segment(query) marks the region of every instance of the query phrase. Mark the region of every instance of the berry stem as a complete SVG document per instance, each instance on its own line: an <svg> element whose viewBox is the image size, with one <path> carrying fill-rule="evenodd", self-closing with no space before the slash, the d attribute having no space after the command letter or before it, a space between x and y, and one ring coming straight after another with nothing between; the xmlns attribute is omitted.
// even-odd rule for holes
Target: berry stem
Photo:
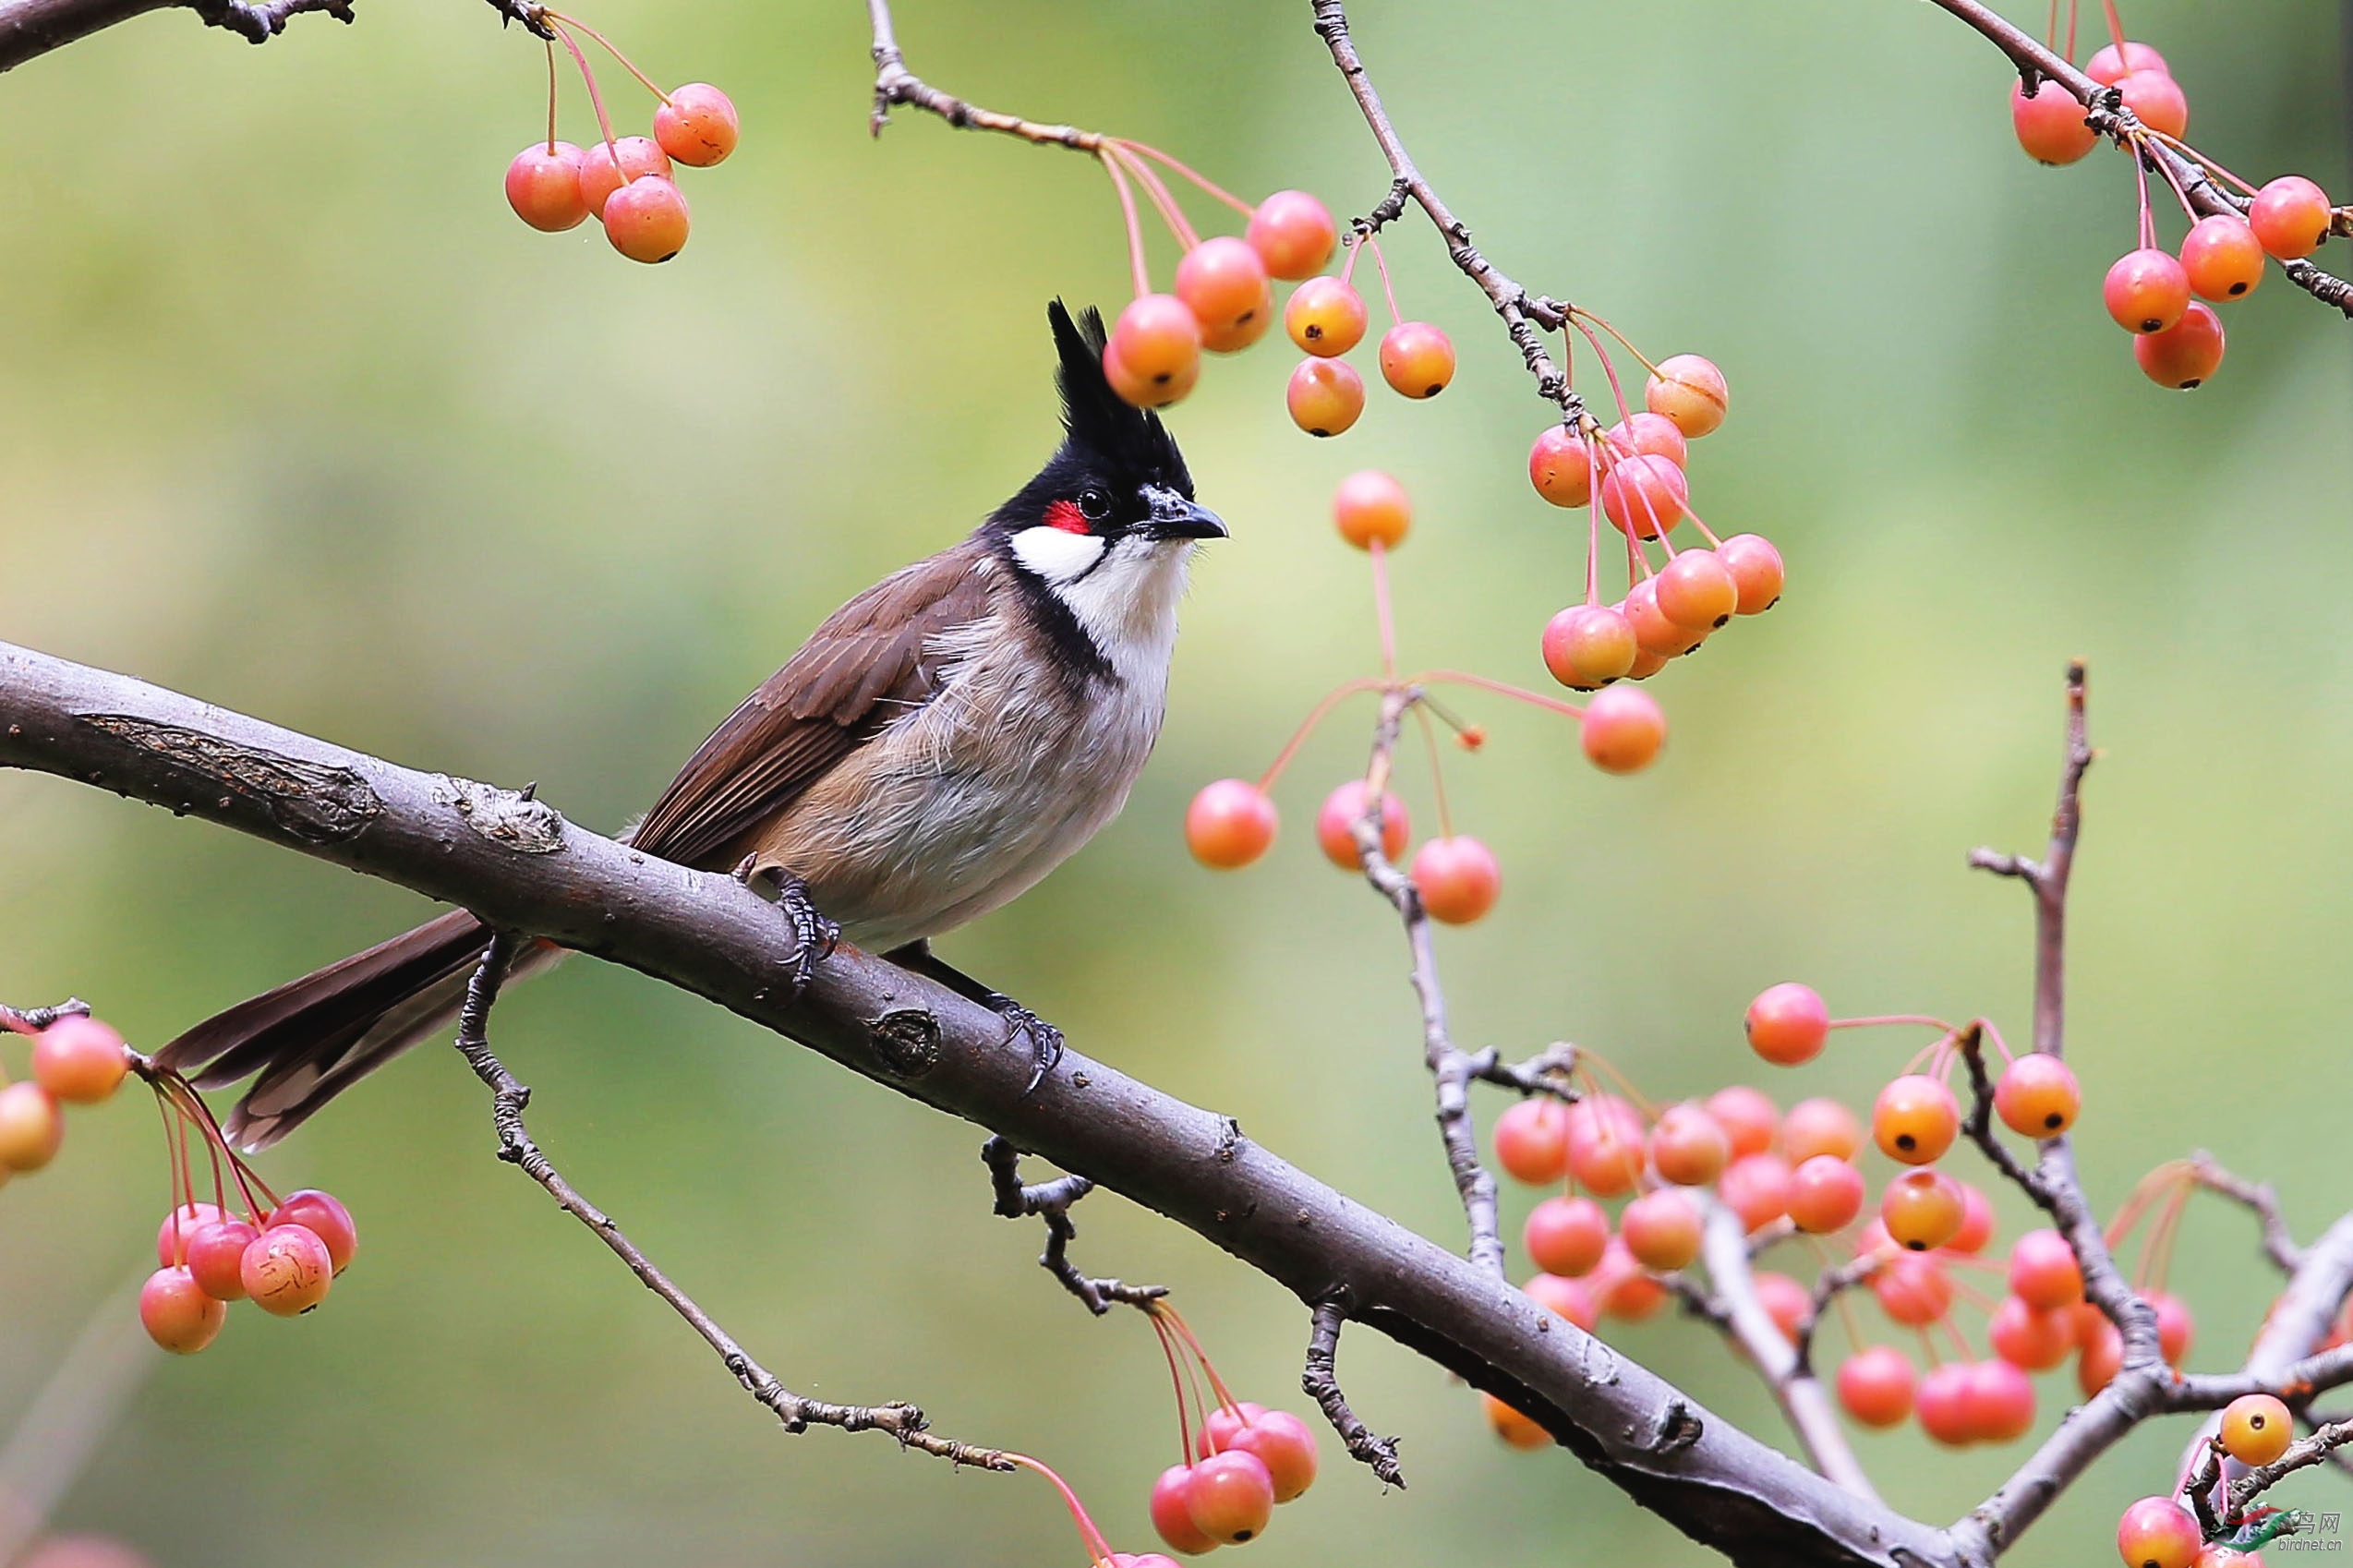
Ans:
<svg viewBox="0 0 2353 1568"><path fill-rule="evenodd" d="M2250 197L2257 194L2257 187L2238 176L2197 149L2164 132L2143 127L2145 134L2201 165L2212 174L2219 175Z"/></svg>
<svg viewBox="0 0 2353 1568"><path fill-rule="evenodd" d="M1170 192L1155 173L1117 142L1106 142L1109 155L1119 158L1125 170L1141 184L1149 199L1181 247L1188 251L1200 243L1199 235L1187 220Z"/></svg>
<svg viewBox="0 0 2353 1568"><path fill-rule="evenodd" d="M1310 710L1258 782L1258 787L1262 792L1271 790L1315 729L1341 701L1360 693L1384 689L1387 683L1375 678L1358 678L1343 683L1329 693Z"/></svg>
<svg viewBox="0 0 2353 1568"><path fill-rule="evenodd" d="M1106 148L1098 147L1097 157L1110 176L1120 205L1127 233L1134 296L1140 299L1152 292L1138 211L1133 195L1116 154Z"/></svg>
<svg viewBox="0 0 2353 1568"><path fill-rule="evenodd" d="M1711 548L1720 548L1722 541L1705 522L1695 511L1691 508L1686 501L1684 510L1685 516L1696 525Z"/></svg>
<svg viewBox="0 0 2353 1568"><path fill-rule="evenodd" d="M2120 64L2127 42L2115 0L2102 0L2106 19L2112 42L2118 49Z"/></svg>
<svg viewBox="0 0 2353 1568"><path fill-rule="evenodd" d="M1022 1454L1008 1452L1003 1456L1012 1464L1031 1470L1045 1478L1060 1494L1070 1513L1093 1563L1106 1566L1114 1557L1112 1550L1072 1490L1054 1470L1042 1463Z"/></svg>
<svg viewBox="0 0 2353 1568"><path fill-rule="evenodd" d="M1572 313L1578 319L1594 323L1606 332L1639 361L1650 374L1658 374L1658 367L1640 352L1638 348L1603 317L1577 307Z"/></svg>
<svg viewBox="0 0 2353 1568"><path fill-rule="evenodd" d="M1393 282L1385 262L1385 258L1376 235L1367 231L1363 235L1363 245L1371 250L1382 283L1385 299L1393 319L1393 325L1402 323L1402 317L1394 293Z"/></svg>
<svg viewBox="0 0 2353 1568"><path fill-rule="evenodd" d="M1444 785L1442 759L1433 724L1425 704L1416 704L1414 715L1422 736L1432 778L1433 791L1441 835L1447 838L1454 837L1450 807Z"/></svg>
<svg viewBox="0 0 2353 1568"><path fill-rule="evenodd" d="M670 103L669 95L640 69L603 34L593 27L576 18L548 9L543 14L548 20L564 24L578 30L602 47L631 75L665 104Z"/></svg>
<svg viewBox="0 0 2353 1568"><path fill-rule="evenodd" d="M1616 372L1606 349L1588 326L1581 311L1570 317L1571 321L1592 346L1599 359L1622 422L1631 419L1631 412Z"/></svg>
<svg viewBox="0 0 2353 1568"><path fill-rule="evenodd" d="M1888 1014L1829 1019L1826 1027L1831 1030L1849 1029L1868 1027L1917 1025L1935 1028L1948 1033L1954 1032L1954 1026L1946 1020L1930 1015L1917 1014Z"/></svg>
<svg viewBox="0 0 2353 1568"><path fill-rule="evenodd" d="M2147 164L2150 160L2142 155L2142 151L2136 144L2133 160L2136 175L2139 206L2138 223L2139 245L2144 248L2154 248L2156 244L2155 232L2148 194Z"/></svg>
<svg viewBox="0 0 2353 1568"><path fill-rule="evenodd" d="M176 1265L185 1260L185 1243L182 1235L181 1216L184 1203L193 1200L182 1196L181 1169L176 1149L177 1132L173 1110L160 1091L157 1095L157 1104L166 1141L168 1173L171 1190L167 1214L173 1234L173 1263Z"/></svg>
<svg viewBox="0 0 2353 1568"><path fill-rule="evenodd" d="M1396 672L1394 623L1383 541L1374 537L1370 543L1369 550L1383 675L1384 679L1394 683Z"/></svg>
<svg viewBox="0 0 2353 1568"><path fill-rule="evenodd" d="M1465 671L1440 669L1422 672L1411 678L1407 684L1456 684L1467 686L1529 704L1551 712L1581 720L1585 710L1574 705L1505 682Z"/></svg>
<svg viewBox="0 0 2353 1568"><path fill-rule="evenodd" d="M2162 175L2177 199L2187 219L2193 224L2198 221L2199 214L2170 160L2154 159L2153 152L2150 160L2156 163ZM2136 146L2135 151L2137 157L2143 149Z"/></svg>
<svg viewBox="0 0 2353 1568"><path fill-rule="evenodd" d="M563 26L552 25L551 30L572 55L582 75L603 140L618 172L621 167L610 121L600 90L585 55Z"/></svg>
<svg viewBox="0 0 2353 1568"><path fill-rule="evenodd" d="M558 129L559 76L552 40L543 41L546 53L548 81L548 119L547 150L550 157L554 155Z"/></svg>
<svg viewBox="0 0 2353 1568"><path fill-rule="evenodd" d="M1208 180L1184 163L1148 144L1127 139L1110 139L1126 151L1152 160L1170 169L1213 199L1232 208L1247 220L1256 213L1251 205Z"/></svg>
<svg viewBox="0 0 2353 1568"><path fill-rule="evenodd" d="M1164 1316L1192 1352L1223 1408L1238 1410L1238 1404L1219 1375L1202 1345L1179 1311L1164 1297L1155 1299L1145 1309L1156 1316Z"/></svg>
<svg viewBox="0 0 2353 1568"><path fill-rule="evenodd" d="M1599 585L1599 523L1601 512L1599 494L1601 475L1599 458L1599 425L1587 418L1583 440L1588 454L1588 491L1587 501L1588 514L1588 536L1586 569L1586 604L1597 607L1600 602Z"/></svg>
<svg viewBox="0 0 2353 1568"><path fill-rule="evenodd" d="M1146 1316L1159 1342L1171 1376L1180 1435L1180 1464L1189 1465L1194 1462L1189 1416L1186 1384L1168 1329L1156 1314L1146 1312Z"/></svg>

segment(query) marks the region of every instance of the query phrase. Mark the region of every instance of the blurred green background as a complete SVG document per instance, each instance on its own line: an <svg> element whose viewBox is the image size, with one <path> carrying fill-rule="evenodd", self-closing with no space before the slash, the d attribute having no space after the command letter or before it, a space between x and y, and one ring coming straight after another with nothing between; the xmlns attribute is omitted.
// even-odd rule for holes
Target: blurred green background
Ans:
<svg viewBox="0 0 2353 1568"><path fill-rule="evenodd" d="M1360 0L1358 38L1417 154L1506 271L1603 312L1654 353L1705 351L1729 372L1735 416L1693 459L1702 511L1782 544L1788 598L1655 683L1675 728L1662 765L1623 781L1586 767L1568 726L1489 704L1486 753L1449 765L1456 816L1502 855L1505 899L1485 924L1441 938L1461 1037L1521 1052L1565 1035L1605 1049L1661 1097L1753 1075L1737 1019L1763 983L1804 976L1842 1010L1983 1010L2024 1033L2028 924L2020 891L1963 871L1967 848L2038 842L2056 768L2061 662L2089 656L2100 745L2078 885L2072 998L2087 1176L2105 1207L2153 1162L2197 1145L2280 1186L2307 1236L2353 1199L2343 1159L2353 675L2342 628L2352 575L2353 341L2279 277L2228 313L2228 363L2193 396L2152 388L2098 305L2101 271L2133 237L2129 166L2033 167L2010 140L2004 62L1940 13L1894 0L1451 7ZM5 634L419 766L541 788L578 821L614 828L827 609L879 574L958 536L1031 472L1052 436L1044 301L1116 298L1126 274L1110 193L1086 163L901 115L874 143L861 6L609 0L591 15L661 78L718 80L743 110L742 151L692 181L694 240L661 270L515 223L498 179L540 115L541 53L468 0L365 1L354 29L309 17L259 51L173 12L121 27L0 80L7 242L0 247L0 572ZM490 1151L483 1096L449 1053L406 1058L265 1160L272 1181L330 1184L358 1214L364 1256L322 1313L286 1324L241 1309L214 1350L159 1368L58 1515L180 1565L1081 1562L1047 1490L899 1455L879 1438L781 1437L672 1317ZM1441 1240L1458 1239L1393 921L1312 848L1313 804L1362 757L1358 725L1328 730L1281 791L1289 831L1265 866L1213 877L1185 858L1176 823L1198 783L1259 768L1315 694L1373 659L1363 561L1331 538L1323 500L1340 474L1379 462L1414 488L1422 521L1396 564L1406 657L1538 682L1537 630L1576 588L1580 539L1527 489L1521 461L1543 414L1509 347L1417 219L1389 247L1406 308L1455 333L1464 368L1434 404L1379 396L1356 432L1311 443L1282 417L1283 347L1217 364L1172 421L1233 538L1201 560L1162 749L1123 820L1036 894L944 947L1123 1067L1231 1114L1273 1149ZM975 1134L658 984L584 960L501 1008L501 1043L563 1167L795 1388L832 1399L918 1398L943 1430L1057 1462L1128 1549L1171 1441L1158 1355L1132 1314L1092 1322L1032 1265L1040 1234L989 1218ZM403 893L49 778L0 774L0 995L25 1004L78 992L144 1043L419 915ZM1143 137L1245 193L1297 184L1361 211L1387 179L1299 5L901 1L913 68L981 102ZM1354 1334L1342 1365L1358 1410L1405 1441L1411 1492L1384 1495L1336 1455L1252 1562L1700 1561L1706 1555L1563 1459L1502 1453L1462 1389L1379 1338ZM0 1195L0 1430L147 1247L165 1188L152 1118L130 1094L75 1119L64 1159ZM2347 189L2336 15L2322 0L2134 0L2129 20L2173 59L2202 144L2251 176L2296 169ZM1297 1406L1298 1306L1191 1236L1105 1196L1080 1213L1088 1266L1169 1284L1244 1393ZM2266 1299L2244 1220L2198 1210L2182 1242L2203 1368L2234 1363ZM2167 1477L2180 1424L2141 1433L2035 1531L2020 1562L2103 1554L2117 1506ZM1937 1521L1970 1506L2017 1455L1933 1452L1911 1434L1862 1442L1892 1501ZM1754 1383L1701 1329L1662 1319L1619 1337L1721 1411L1781 1438ZM1849 1038L1772 1090L1866 1096L1909 1045ZM2043 1379L2045 1430L2071 1383Z"/></svg>

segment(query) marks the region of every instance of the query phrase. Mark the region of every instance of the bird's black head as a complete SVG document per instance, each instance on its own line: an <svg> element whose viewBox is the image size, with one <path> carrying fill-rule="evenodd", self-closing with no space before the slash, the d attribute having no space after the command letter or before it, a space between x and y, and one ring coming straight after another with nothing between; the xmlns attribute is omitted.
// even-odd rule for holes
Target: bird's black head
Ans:
<svg viewBox="0 0 2353 1568"><path fill-rule="evenodd" d="M1048 309L1058 355L1057 379L1063 398L1065 440L1041 471L992 515L984 530L997 537L1022 568L1055 584L1071 581L1116 555L1224 536L1227 530L1217 517L1194 502L1191 476L1169 431L1155 414L1126 404L1111 388L1101 368L1105 332L1100 314L1090 308L1077 319L1056 299Z"/></svg>

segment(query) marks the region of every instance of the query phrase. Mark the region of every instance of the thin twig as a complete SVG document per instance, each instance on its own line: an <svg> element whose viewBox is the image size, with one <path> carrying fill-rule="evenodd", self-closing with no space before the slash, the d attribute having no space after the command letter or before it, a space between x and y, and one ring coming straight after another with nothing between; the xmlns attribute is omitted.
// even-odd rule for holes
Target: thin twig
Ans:
<svg viewBox="0 0 2353 1568"><path fill-rule="evenodd" d="M1141 1307L1168 1294L1165 1286L1128 1285L1117 1279L1088 1277L1068 1260L1068 1248L1078 1233L1068 1211L1094 1189L1095 1184L1088 1177L1068 1174L1044 1184L1023 1185L1018 1173L1021 1152L1008 1139L995 1134L983 1142L981 1157L991 1176L995 1214L1010 1219L1043 1216L1049 1237L1038 1262L1097 1317L1107 1313L1114 1303Z"/></svg>
<svg viewBox="0 0 2353 1568"><path fill-rule="evenodd" d="M1328 48L1394 174L1391 194L1362 223L1368 232L1402 212L1405 197L1410 196L1435 225L1454 266L1481 289L1519 350L1541 396L1558 405L1568 421L1580 424L1590 417L1565 374L1553 361L1538 331L1561 332L1569 320L1569 308L1547 297L1536 296L1494 266L1472 243L1469 229L1450 209L1418 168L1391 120L1352 39L1344 0L1312 0L1315 30Z"/></svg>
<svg viewBox="0 0 2353 1568"><path fill-rule="evenodd" d="M1314 1305L1309 1343L1305 1355L1301 1381L1302 1390L1316 1402L1353 1458L1368 1465L1383 1483L1406 1490L1396 1451L1398 1439L1378 1437L1351 1409L1338 1383L1335 1366L1338 1339L1346 1315L1342 1297L1328 1297Z"/></svg>
<svg viewBox="0 0 2353 1568"><path fill-rule="evenodd" d="M1005 1453L931 1435L924 1414L915 1405L896 1402L877 1406L842 1405L807 1399L790 1392L622 1234L616 1224L573 1188L532 1140L523 1117L532 1094L492 1053L486 1035L489 1017L513 960L517 943L509 932L496 931L469 983L458 1026L456 1048L491 1092L499 1159L516 1165L538 1183L561 1208L589 1228L642 1282L673 1308L712 1348L746 1390L777 1417L788 1432L800 1433L812 1425L887 1432L906 1447L961 1465L1003 1472L1016 1468Z"/></svg>
<svg viewBox="0 0 2353 1568"><path fill-rule="evenodd" d="M2353 1423L2337 1423L2323 1427L2291 1445L2279 1458L2267 1465L2253 1467L2229 1487L2225 1524L2235 1527L2244 1520L2247 1508L2256 1498L2288 1474L2323 1462L2335 1451L2353 1441Z"/></svg>
<svg viewBox="0 0 2353 1568"><path fill-rule="evenodd" d="M1366 812L1350 826L1367 880L1395 909L1404 925L1411 959L1410 977L1421 1011L1426 1066L1433 1080L1437 1124L1468 1224L1468 1258L1501 1277L1505 1272L1505 1251L1501 1238L1496 1182L1479 1159L1467 1088L1475 1060L1452 1043L1446 1004L1438 971L1430 920L1417 885L1388 860L1382 843L1380 803L1387 791L1403 718L1422 697L1420 687L1402 686L1386 691L1376 724L1366 786Z"/></svg>
<svg viewBox="0 0 2353 1568"><path fill-rule="evenodd" d="M954 127L1000 132L1037 145L1052 145L1096 155L1104 139L1101 134L1065 125L1049 125L983 108L928 85L909 70L897 40L888 0L868 0L872 39L871 52L876 73L870 122L871 134L880 137L893 105L908 105L934 113Z"/></svg>
<svg viewBox="0 0 2353 1568"><path fill-rule="evenodd" d="M2283 1274L2293 1275L2302 1264L2302 1251L2295 1242L2280 1209L2275 1189L2268 1183L2255 1183L2238 1176L2220 1165L2210 1153L2200 1149L2188 1157L2191 1176L2200 1186L2235 1200L2253 1212L2261 1225L2262 1252Z"/></svg>
<svg viewBox="0 0 2353 1568"><path fill-rule="evenodd" d="M1573 1078L1580 1055L1579 1048L1569 1042L1555 1042L1535 1055L1517 1063L1503 1063L1497 1049L1489 1046L1468 1055L1467 1071L1470 1078L1514 1091L1525 1097L1540 1094L1565 1104L1575 1104L1583 1097Z"/></svg>
<svg viewBox="0 0 2353 1568"><path fill-rule="evenodd" d="M1811 1373L1813 1344L1824 1316L1839 1296L1876 1276L1888 1261L1887 1254L1874 1248L1858 1254L1845 1263L1825 1267L1818 1274L1810 1294L1807 1313L1799 1322L1794 1337L1795 1361L1798 1368Z"/></svg>
<svg viewBox="0 0 2353 1568"><path fill-rule="evenodd" d="M65 1001L52 1006L20 1010L0 1004L0 1030L20 1033L37 1033L46 1030L60 1019L68 1016L88 1017L91 1010L89 1005L77 997L70 997Z"/></svg>

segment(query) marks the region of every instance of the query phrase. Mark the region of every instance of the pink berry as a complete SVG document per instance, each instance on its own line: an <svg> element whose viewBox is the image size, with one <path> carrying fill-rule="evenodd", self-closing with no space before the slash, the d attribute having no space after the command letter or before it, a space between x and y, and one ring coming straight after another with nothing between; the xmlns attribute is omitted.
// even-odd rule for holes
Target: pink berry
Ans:
<svg viewBox="0 0 2353 1568"><path fill-rule="evenodd" d="M1313 277L1328 260L1337 241L1337 229L1330 212L1321 201L1304 191L1283 189L1261 200L1249 222L1245 236L1273 278L1297 281Z"/></svg>
<svg viewBox="0 0 2353 1568"><path fill-rule="evenodd" d="M2270 181L2255 195L2248 214L2248 222L2265 252L2281 260L2305 258L2325 239L2334 218L2327 196L2317 184L2301 176L2288 175Z"/></svg>
<svg viewBox="0 0 2353 1568"><path fill-rule="evenodd" d="M2224 330L2216 314L2204 303L2192 301L2175 326L2158 332L2137 335L2133 340L2134 357L2146 375L2158 384L2179 390L2192 390L2212 376L2223 359L2226 344Z"/></svg>
<svg viewBox="0 0 2353 1568"><path fill-rule="evenodd" d="M73 1104L97 1104L112 1097L126 1075L129 1062L122 1036L109 1025L89 1016L70 1015L60 1019L35 1036L30 1055L34 1080L59 1101Z"/></svg>
<svg viewBox="0 0 2353 1568"><path fill-rule="evenodd" d="M1413 859L1410 874L1419 891L1421 903L1430 917L1448 924L1466 924L1478 920L1492 908L1500 893L1500 867L1492 852L1481 842L1466 834L1431 838L1424 843Z"/></svg>
<svg viewBox="0 0 2353 1568"><path fill-rule="evenodd" d="M580 197L588 212L601 218L609 197L633 180L651 174L668 178L673 170L670 158L653 139L642 137L626 137L609 144L598 140L582 151L579 176Z"/></svg>
<svg viewBox="0 0 2353 1568"><path fill-rule="evenodd" d="M664 175L640 175L607 198L600 217L613 247L629 259L656 265L674 258L684 247L692 222L685 198L675 184Z"/></svg>
<svg viewBox="0 0 2353 1568"><path fill-rule="evenodd" d="M312 1231L327 1247L334 1272L340 1274L356 1253L356 1227L346 1207L330 1194L320 1189L301 1189L288 1195L269 1217L270 1225L297 1224Z"/></svg>
<svg viewBox="0 0 2353 1568"><path fill-rule="evenodd" d="M670 157L691 167L707 167L724 161L737 147L741 129L737 111L726 92L706 83L690 83L672 91L666 102L657 108L653 120L656 140Z"/></svg>
<svg viewBox="0 0 2353 1568"><path fill-rule="evenodd" d="M561 232L575 227L590 214L582 189L583 150L569 141L542 142L526 147L513 159L504 176L504 191L513 210L527 225L544 232Z"/></svg>
<svg viewBox="0 0 2353 1568"><path fill-rule="evenodd" d="M2031 156L2046 164L2062 165L2081 160L2096 145L2097 136L2084 122L2084 107L2059 84L2046 78L2040 81L2033 98L2025 96L2021 83L2012 85L2011 101L2014 131L2021 147Z"/></svg>
<svg viewBox="0 0 2353 1568"><path fill-rule="evenodd" d="M1640 771L1654 760L1666 741L1667 724L1655 700L1646 693L1629 687L1612 687L1597 693L1588 702L1581 724L1581 746L1588 760L1605 772L1622 775Z"/></svg>
<svg viewBox="0 0 2353 1568"><path fill-rule="evenodd" d="M226 1304L203 1293L186 1267L166 1267L151 1275L142 1287L138 1307L142 1324L155 1344L173 1354L187 1355L200 1352L215 1339L225 1321Z"/></svg>
<svg viewBox="0 0 2353 1568"><path fill-rule="evenodd" d="M224 1302L245 1299L247 1292L242 1278L242 1255L260 1233L243 1219L223 1218L197 1226L189 1235L187 1245L187 1268L206 1295Z"/></svg>
<svg viewBox="0 0 2353 1568"><path fill-rule="evenodd" d="M247 1292L258 1305L276 1316L294 1316L316 1307L326 1297L333 1276L332 1259L323 1241L312 1231L299 1224L279 1224L267 1229L247 1246L241 1259L240 1272Z"/></svg>
<svg viewBox="0 0 2353 1568"><path fill-rule="evenodd" d="M1811 1059L1822 1050L1828 1036L1829 1014L1819 994L1803 983L1789 982L1770 986L1752 1002L1744 1019L1747 1037L1756 1055L1778 1066L1796 1066Z"/></svg>
<svg viewBox="0 0 2353 1568"><path fill-rule="evenodd" d="M1202 1533L1220 1544L1237 1545L1255 1538L1267 1526L1274 1502L1274 1489L1269 1466L1254 1453L1227 1450L1198 1462L1192 1468L1186 1499L1190 1518Z"/></svg>
<svg viewBox="0 0 2353 1568"><path fill-rule="evenodd" d="M2189 277L2178 259L2160 248L2141 248L2124 255L2109 268L2104 284L2104 301L2112 319L2127 331L2138 333L2158 332L2178 322L2191 301Z"/></svg>
<svg viewBox="0 0 2353 1568"><path fill-rule="evenodd" d="M1523 1242L1530 1261L1550 1275L1574 1278L1587 1274L1600 1262L1611 1231L1607 1212L1587 1198L1555 1195L1538 1203L1531 1211L1524 1226Z"/></svg>
<svg viewBox="0 0 2353 1568"><path fill-rule="evenodd" d="M1728 388L1723 375L1712 362L1697 355L1675 355L1660 362L1645 385L1646 408L1671 419L1687 439L1704 436L1720 426L1728 411Z"/></svg>

